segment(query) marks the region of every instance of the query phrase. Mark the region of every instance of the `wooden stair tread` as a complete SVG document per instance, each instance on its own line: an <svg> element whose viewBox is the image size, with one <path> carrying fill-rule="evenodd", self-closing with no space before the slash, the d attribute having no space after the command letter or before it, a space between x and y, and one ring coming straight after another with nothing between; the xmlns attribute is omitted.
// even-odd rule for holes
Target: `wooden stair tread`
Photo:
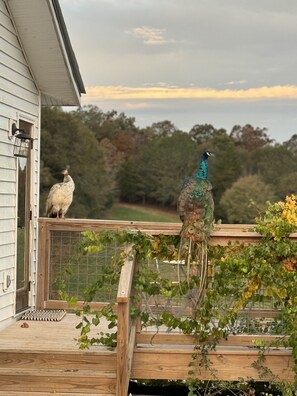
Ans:
<svg viewBox="0 0 297 396"><path fill-rule="evenodd" d="M67 354L89 356L87 355L105 356L107 355L116 356L116 350L109 350L105 347L98 346L98 348L93 346L92 349L86 350L80 350L77 346L77 350L73 348L68 350L64 348L60 350L56 345L54 349L47 342L46 349L40 347L38 348L32 344L32 349L31 345L23 346L24 347L13 346L13 343L11 341L11 346L1 346L1 353L20 353L24 354L29 353L44 353L51 354L53 353L59 355Z"/></svg>
<svg viewBox="0 0 297 396"><path fill-rule="evenodd" d="M50 372L38 373L38 370L29 372L24 372L12 374L6 373L0 373L0 388L4 395L9 391L20 392L25 396L25 392L39 392L43 394L47 393L58 394L72 394L70 395L83 394L87 395L94 394L113 395L116 391L116 380L115 375L111 376L106 375L103 377L96 376L92 373L65 373Z"/></svg>
<svg viewBox="0 0 297 396"><path fill-rule="evenodd" d="M52 395L59 396L86 396L86 393L77 393L73 394L73 392L69 393L70 392L43 392L45 391L40 392L12 391L1 391L0 389L0 395L6 396L54 396ZM116 396L116 394L114 393L88 393L87 396Z"/></svg>
<svg viewBox="0 0 297 396"><path fill-rule="evenodd" d="M86 369L72 369L74 370L64 368L58 369L53 368L41 369L37 367L28 369L24 368L14 368L13 370L10 368L4 368L0 367L0 384L1 382L1 376L21 376L26 375L30 376L51 377L57 376L58 377L67 377L75 375L77 377L81 377L85 376L86 377L105 378L116 379L116 373L107 371L98 371L91 369L90 370Z"/></svg>
<svg viewBox="0 0 297 396"><path fill-rule="evenodd" d="M72 354L68 354L40 353L42 354L34 353L16 353L12 352L4 353L0 353L0 366L9 369L13 371L15 368L20 369L34 369L38 368L40 370L56 369L63 370L79 370L83 369L92 370L95 372L116 372L116 356L106 355L102 356L92 355L84 355L84 356Z"/></svg>

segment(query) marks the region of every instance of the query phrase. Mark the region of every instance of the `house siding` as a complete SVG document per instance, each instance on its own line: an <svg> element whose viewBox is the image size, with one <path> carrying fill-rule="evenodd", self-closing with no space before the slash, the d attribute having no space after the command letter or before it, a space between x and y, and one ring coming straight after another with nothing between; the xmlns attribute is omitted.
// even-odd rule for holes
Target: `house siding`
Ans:
<svg viewBox="0 0 297 396"><path fill-rule="evenodd" d="M12 122L16 122L20 119L33 124L34 142L31 158L31 177L32 181L31 196L32 222L31 227L30 260L31 264L30 273L30 278L32 286L29 304L34 306L35 302L36 265L37 249L37 231L39 184L39 137L40 123L39 119L40 109L40 94L37 88L18 36L4 1L0 0L0 329L5 327L15 319L16 266L17 204L17 158L13 156L13 139L9 139L9 130ZM12 282L9 288L4 292L3 287L3 274L10 275Z"/></svg>

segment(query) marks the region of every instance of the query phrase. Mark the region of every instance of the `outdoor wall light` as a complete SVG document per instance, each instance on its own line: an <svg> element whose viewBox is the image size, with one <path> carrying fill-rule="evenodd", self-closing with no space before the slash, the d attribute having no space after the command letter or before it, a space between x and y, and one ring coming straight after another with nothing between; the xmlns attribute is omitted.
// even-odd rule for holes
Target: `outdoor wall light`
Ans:
<svg viewBox="0 0 297 396"><path fill-rule="evenodd" d="M12 136L15 136L14 151L14 156L19 157L23 157L25 158L29 156L29 152L33 147L33 138L31 138L28 134L27 135L23 129L18 129L15 123L13 123L12 126Z"/></svg>

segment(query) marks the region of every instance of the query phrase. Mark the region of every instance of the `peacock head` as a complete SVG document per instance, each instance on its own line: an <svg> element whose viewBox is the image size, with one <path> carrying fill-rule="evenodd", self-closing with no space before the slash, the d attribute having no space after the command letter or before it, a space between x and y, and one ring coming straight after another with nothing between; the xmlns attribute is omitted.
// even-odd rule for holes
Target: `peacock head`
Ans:
<svg viewBox="0 0 297 396"><path fill-rule="evenodd" d="M204 180L208 179L208 161L207 161L210 156L214 156L213 155L210 151L206 151L201 155L200 164L200 165L195 175L197 179L204 179Z"/></svg>
<svg viewBox="0 0 297 396"><path fill-rule="evenodd" d="M214 156L214 154L207 150L204 152L203 153L201 157L202 160L206 160L209 158L207 157Z"/></svg>

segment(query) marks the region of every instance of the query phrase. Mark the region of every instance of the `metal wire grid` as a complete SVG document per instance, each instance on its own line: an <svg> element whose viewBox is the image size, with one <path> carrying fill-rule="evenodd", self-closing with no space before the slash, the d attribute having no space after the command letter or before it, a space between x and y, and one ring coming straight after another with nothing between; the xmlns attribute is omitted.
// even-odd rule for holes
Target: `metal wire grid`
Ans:
<svg viewBox="0 0 297 396"><path fill-rule="evenodd" d="M234 334L286 334L286 324L283 318L275 308L275 303L272 297L267 297L263 287L257 291L262 298L258 301L249 303L238 315L237 319L233 325L226 330ZM142 295L142 311L148 313L157 321L159 316L164 312L169 312L180 318L190 317L192 314L190 296L188 295L184 296L180 295L173 297L166 297L160 294L150 295L144 292ZM155 260L142 263L157 272L163 277L165 277L171 281L178 283L178 279L186 280L186 270L184 265L176 262L159 262ZM222 311L232 308L235 302L234 296L230 295L220 297L218 304ZM209 268L209 278L208 287L210 288L214 286L212 282L212 277L214 273L212 268ZM157 329L161 331L173 332L173 329L162 327L162 329ZM217 326L218 321L214 318L210 326ZM153 331L150 326L144 330Z"/></svg>
<svg viewBox="0 0 297 396"><path fill-rule="evenodd" d="M103 274L103 268L111 264L112 260L119 254L120 248L114 243L101 252L84 255L80 254L79 248L82 237L81 232L61 231L53 231L51 234L49 278L49 299L56 300L61 299L59 291L63 289L71 297L77 297L79 301L84 299L83 294L84 289L92 286ZM229 330L235 334L285 334L285 324L282 317L265 317L266 311L275 311L273 298L263 298L263 300L250 304L238 315L238 319ZM145 291L142 295L142 310L156 319L164 311L170 312L179 317L189 317L191 312L189 296L177 295L173 297L167 297L163 295L148 295ZM178 280L186 280L186 270L184 265L173 262L153 260L142 264L147 266L166 278L178 284ZM107 282L102 289L96 294L93 301L102 302L114 302L116 298L117 286ZM223 310L233 305L232 296L222 296L220 304ZM209 273L209 287L212 287L212 280L213 271L210 266ZM263 316L254 317L253 312L263 310ZM259 293L265 296L265 290L261 289ZM165 329L165 331L172 331L172 329ZM213 326L217 325L214 319Z"/></svg>
<svg viewBox="0 0 297 396"><path fill-rule="evenodd" d="M69 297L76 297L80 301L84 301L84 290L91 287L104 276L103 268L112 264L112 260L116 259L119 253L119 247L114 244L110 244L107 248L102 251L94 253L82 254L80 247L83 236L80 232L62 231L51 231L49 277L49 300L57 300L61 299L60 293L62 290L67 293ZM114 302L116 297L117 289L117 285L113 285L105 276L105 283L95 295L94 302Z"/></svg>

